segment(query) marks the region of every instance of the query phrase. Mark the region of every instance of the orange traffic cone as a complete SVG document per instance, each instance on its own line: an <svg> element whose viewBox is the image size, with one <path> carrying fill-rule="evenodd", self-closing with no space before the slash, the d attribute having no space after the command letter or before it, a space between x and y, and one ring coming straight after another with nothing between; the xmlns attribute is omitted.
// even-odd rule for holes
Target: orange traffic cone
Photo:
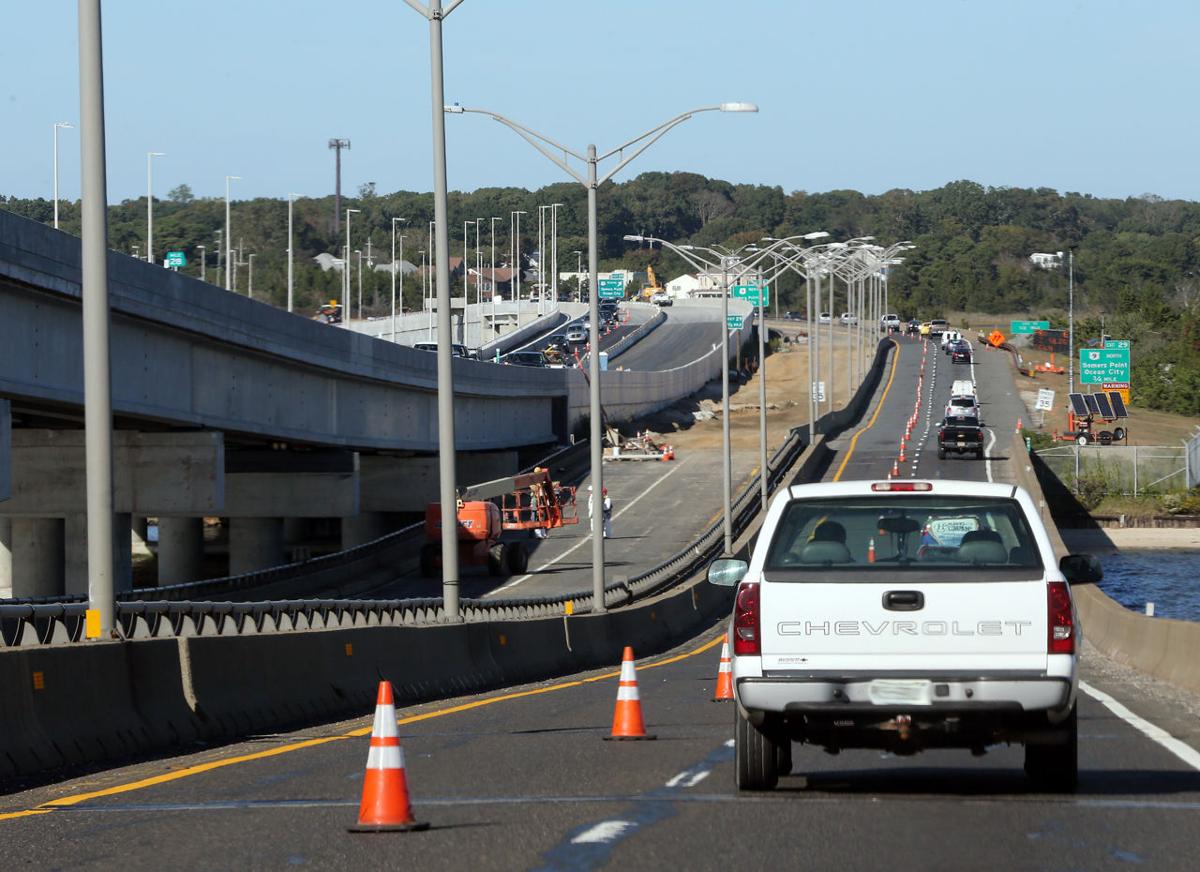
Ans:
<svg viewBox="0 0 1200 872"><path fill-rule="evenodd" d="M868 563L874 563L876 558L875 546L874 539L870 537L867 552L867 557Z"/></svg>
<svg viewBox="0 0 1200 872"><path fill-rule="evenodd" d="M894 477L898 477L900 473L899 472L898 461L894 460L890 475Z"/></svg>
<svg viewBox="0 0 1200 872"><path fill-rule="evenodd" d="M905 440L901 438L899 448L899 454L898 461L902 463L906 462L905 449Z"/></svg>
<svg viewBox="0 0 1200 872"><path fill-rule="evenodd" d="M657 737L646 734L642 715L632 648L627 645L624 650L617 697L614 713L612 732L605 740L650 740Z"/></svg>
<svg viewBox="0 0 1200 872"><path fill-rule="evenodd" d="M381 680L378 690L377 703L357 825L347 829L354 833L395 832L422 830L429 828L429 823L415 821L412 816L402 752L399 739L391 683Z"/></svg>
<svg viewBox="0 0 1200 872"><path fill-rule="evenodd" d="M1019 435L1022 431L1023 427L1021 418L1018 418L1015 432Z"/></svg>
<svg viewBox="0 0 1200 872"><path fill-rule="evenodd" d="M733 700L734 696L732 680L731 663L729 652L728 641L724 641L720 659L718 679L713 702Z"/></svg>

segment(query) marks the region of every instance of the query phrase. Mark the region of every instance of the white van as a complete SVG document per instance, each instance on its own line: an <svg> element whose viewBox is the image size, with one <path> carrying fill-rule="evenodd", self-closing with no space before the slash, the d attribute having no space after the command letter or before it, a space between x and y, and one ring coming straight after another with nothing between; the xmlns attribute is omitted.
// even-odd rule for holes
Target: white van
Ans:
<svg viewBox="0 0 1200 872"><path fill-rule="evenodd" d="M949 353L951 343L958 341L962 338L962 334L958 331L952 330L947 330L942 332L941 344L941 348L944 353Z"/></svg>
<svg viewBox="0 0 1200 872"><path fill-rule="evenodd" d="M972 380L968 379L958 379L953 382L951 392L952 397L960 396L967 397L975 397L975 386Z"/></svg>

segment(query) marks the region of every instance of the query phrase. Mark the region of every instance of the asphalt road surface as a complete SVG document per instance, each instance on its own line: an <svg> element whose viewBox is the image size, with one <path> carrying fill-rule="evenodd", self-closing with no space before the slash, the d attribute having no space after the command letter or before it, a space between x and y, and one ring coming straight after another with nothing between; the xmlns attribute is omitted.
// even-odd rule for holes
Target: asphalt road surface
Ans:
<svg viewBox="0 0 1200 872"><path fill-rule="evenodd" d="M666 321L628 351L612 361L612 365L631 370L648 371L660 371L682 366L710 352L721 340L721 325L711 320L701 320L703 315L710 314L703 310L691 311L684 307L677 309L670 307L665 309Z"/></svg>
<svg viewBox="0 0 1200 872"><path fill-rule="evenodd" d="M833 757L806 745L794 748L794 772L769 794L739 794L734 787L731 703L712 703L719 637L714 629L674 653L640 665L638 681L651 742L606 742L617 688L613 670L398 712L415 815L433 826L425 833L352 836L368 747L369 718L286 735L272 735L168 760L147 762L0 798L1 851L7 869L455 868L552 870L777 868L898 869L1193 869L1200 844L1200 754L1189 763L1143 733L1125 714L1084 693L1080 703L1080 787L1075 795L1034 794L1022 774L1022 750L999 746L980 759L964 751L938 751L904 759L875 751L848 751ZM1156 704L1131 690L1122 701L1136 711ZM1093 692L1118 691L1084 670Z"/></svg>

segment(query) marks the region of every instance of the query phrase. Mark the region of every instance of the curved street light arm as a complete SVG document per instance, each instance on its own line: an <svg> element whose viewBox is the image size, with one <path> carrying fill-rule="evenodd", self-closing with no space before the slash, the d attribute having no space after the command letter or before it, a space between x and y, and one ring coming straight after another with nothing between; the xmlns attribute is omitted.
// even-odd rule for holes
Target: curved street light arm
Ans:
<svg viewBox="0 0 1200 872"><path fill-rule="evenodd" d="M687 113L649 132L619 148L612 151L597 159L597 162L603 161L614 154L621 152L626 147L654 134L631 155L623 159L596 181L598 186L609 180L617 173L660 139L670 130L676 126L691 118L693 113Z"/></svg>
<svg viewBox="0 0 1200 872"><path fill-rule="evenodd" d="M445 112L453 114L480 114L491 118L512 130L524 139L544 156L574 179L582 184L587 185L586 178L579 173L564 160L550 151L546 146L550 147L582 162L586 162L586 158L565 146L498 113L487 110L467 108L456 105L445 107Z"/></svg>

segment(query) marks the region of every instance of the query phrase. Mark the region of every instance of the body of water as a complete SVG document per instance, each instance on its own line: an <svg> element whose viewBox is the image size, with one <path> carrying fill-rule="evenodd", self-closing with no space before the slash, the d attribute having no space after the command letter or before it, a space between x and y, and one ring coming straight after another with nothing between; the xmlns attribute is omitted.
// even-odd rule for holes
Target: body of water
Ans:
<svg viewBox="0 0 1200 872"><path fill-rule="evenodd" d="M1143 612L1147 601L1155 603L1155 616L1194 621L1200 621L1200 552L1176 550L1123 550L1118 554L1101 557L1105 577L1099 586L1105 593L1131 610Z"/></svg>

